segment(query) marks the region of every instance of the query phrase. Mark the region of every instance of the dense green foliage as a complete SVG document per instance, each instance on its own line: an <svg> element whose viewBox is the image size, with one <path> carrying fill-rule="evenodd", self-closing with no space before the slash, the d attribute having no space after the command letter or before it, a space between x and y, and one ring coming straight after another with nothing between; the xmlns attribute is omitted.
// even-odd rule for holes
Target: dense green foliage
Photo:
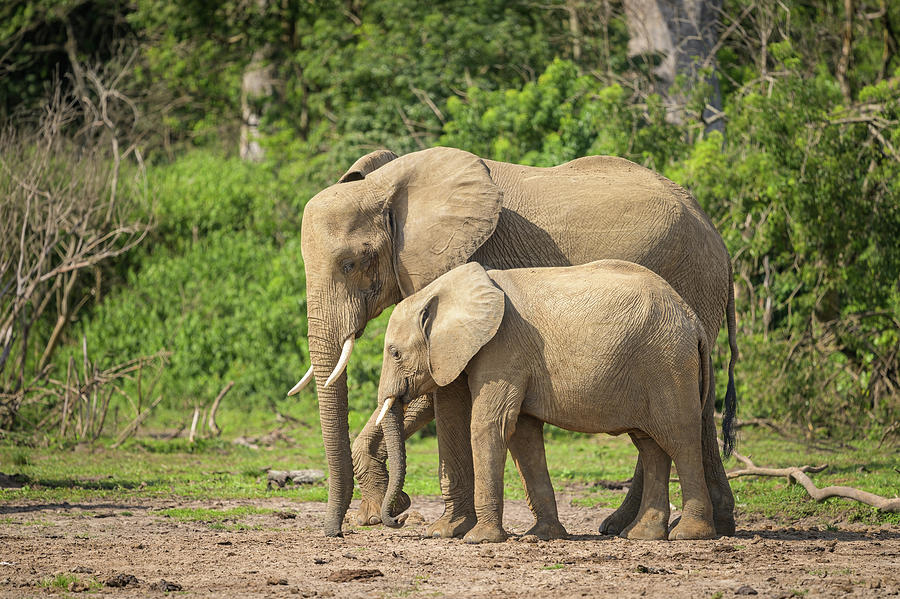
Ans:
<svg viewBox="0 0 900 599"><path fill-rule="evenodd" d="M383 146L402 153L438 144L458 147L495 159L545 166L594 153L621 155L658 171L690 189L719 228L733 257L741 353L737 374L741 414L790 419L817 435L885 434L900 416L900 59L894 32L900 30L900 6L876 1L854 3L849 54L842 64L844 13L829 3L726 1L717 56L726 132L706 134L699 116L711 93L709 86L679 81L688 103L683 120L672 119L644 61L628 59L624 10L620 3L351 1L346 3L246 2L31 0L8 4L0 13L1 113L7 124L26 126L58 68L65 83L72 56L124 74L116 83L137 109L136 125L121 134L143 148L153 230L145 242L106 273L102 302L90 303L68 327L53 361L55 376L62 377L70 357L80 361L83 335L96 362L107 365L163 349L173 352L160 384L170 418L184 421L195 404L206 404L229 379L242 406L274 405L306 366L304 274L299 248L299 226L304 202L362 154ZM255 60L272 66L273 92L254 106L263 116L264 163L245 163L235 157L241 114L241 80ZM369 325L350 367L352 427L357 430L374 404L385 315ZM21 425L41 419L47 406L38 401ZM80 28L85 14L98 15L91 28ZM52 323L39 326L33 337L48 336ZM578 30L571 29L570 6L581 20ZM720 351L716 359L721 373L728 354ZM316 420L312 408L301 418Z"/></svg>

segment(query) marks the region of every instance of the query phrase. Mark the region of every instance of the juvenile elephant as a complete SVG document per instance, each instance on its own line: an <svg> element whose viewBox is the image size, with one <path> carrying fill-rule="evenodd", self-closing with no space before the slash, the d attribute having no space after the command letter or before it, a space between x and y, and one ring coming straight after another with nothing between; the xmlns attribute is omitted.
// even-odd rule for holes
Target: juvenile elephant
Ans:
<svg viewBox="0 0 900 599"><path fill-rule="evenodd" d="M454 148L433 148L398 157L384 150L361 157L338 181L311 199L303 212L301 247L306 271L309 345L312 367L290 393L296 393L315 376L325 451L330 472L325 534L338 535L352 496L354 469L363 491L358 523L376 523L388 481L381 431L371 419L354 443L352 458L347 419L347 387L344 372L355 339L361 336L369 320L453 268L471 260L498 269L581 264L603 258L625 259L646 266L667 280L700 317L712 348L724 314L728 327L731 356L723 435L728 447L735 404L732 377L737 351L734 334L734 308L730 259L721 238L696 201L681 186L623 158L597 156L581 158L556 167L540 168L490 161ZM437 433L443 449L439 457L445 512L427 533L445 537L464 534L474 523L472 458L468 432L468 392L459 385L448 385L440 390L440 406L460 405L436 414ZM704 469L712 500L717 530L722 534L734 532L733 498L719 455L713 416L714 390L713 384L703 416ZM643 469L639 458L631 490L620 508L602 524L602 531L617 533L633 520L639 506ZM422 397L410 404L403 432L407 436L435 417L432 400ZM538 428L532 442L543 443Z"/></svg>
<svg viewBox="0 0 900 599"><path fill-rule="evenodd" d="M379 397L391 467L389 489L382 506L382 521L394 526L391 509L400 492L406 463L401 432L402 404L419 395L451 383L464 373L471 396L471 443L474 459L476 525L464 536L467 542L499 542L508 538L502 527L504 464L508 447L519 469L537 522L532 532L563 528L559 523L542 447L519 439L519 427L538 421L581 432L629 433L638 447L644 469L643 495L638 514L623 533L630 538L659 539L666 537L669 514L668 485L670 458L676 462L685 502L680 521L667 536L671 539L703 539L715 536L710 499L703 473L701 443L701 414L709 386L707 335L695 313L662 278L642 266L618 260L603 260L580 266L486 271L476 262L457 267L398 304L387 327Z"/></svg>

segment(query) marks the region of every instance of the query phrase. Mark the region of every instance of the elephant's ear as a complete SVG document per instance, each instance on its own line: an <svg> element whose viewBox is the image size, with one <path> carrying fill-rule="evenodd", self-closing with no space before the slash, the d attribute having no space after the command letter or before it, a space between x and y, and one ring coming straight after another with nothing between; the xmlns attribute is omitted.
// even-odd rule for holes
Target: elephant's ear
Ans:
<svg viewBox="0 0 900 599"><path fill-rule="evenodd" d="M397 155L388 150L377 150L361 157L349 168L339 180L338 183L343 183L360 180L364 179L367 175L391 161L397 159Z"/></svg>
<svg viewBox="0 0 900 599"><path fill-rule="evenodd" d="M436 384L443 387L456 379L476 353L495 335L503 318L505 301L504 293L494 285L480 264L472 262L458 267L437 279L423 291L428 299L418 316L427 349L430 372Z"/></svg>
<svg viewBox="0 0 900 599"><path fill-rule="evenodd" d="M472 254L488 239L495 229L502 205L503 193L490 177L490 172L482 160L473 154L453 148L433 148L402 156L369 176L374 192L384 199L384 207L392 224L395 270L400 288L404 295L410 295L453 268L468 261Z"/></svg>

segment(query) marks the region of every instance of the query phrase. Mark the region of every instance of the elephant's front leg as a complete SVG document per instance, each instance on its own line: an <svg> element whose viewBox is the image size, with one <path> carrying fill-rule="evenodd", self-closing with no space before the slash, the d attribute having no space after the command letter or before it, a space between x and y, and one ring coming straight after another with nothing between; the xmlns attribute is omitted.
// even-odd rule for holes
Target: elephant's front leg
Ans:
<svg viewBox="0 0 900 599"><path fill-rule="evenodd" d="M523 483L528 504L535 517L536 523L525 535L534 535L544 540L568 537L568 533L558 519L557 505L547 466L543 437L543 422L525 414L520 414L515 431L510 438L508 446Z"/></svg>
<svg viewBox="0 0 900 599"><path fill-rule="evenodd" d="M474 485L472 454L470 439L471 397L464 373L452 383L435 391L434 401L439 453L439 476L445 507L443 515L426 529L426 536L446 538L462 536L474 527L476 520L473 499Z"/></svg>
<svg viewBox="0 0 900 599"><path fill-rule="evenodd" d="M515 432L522 396L521 391L506 382L494 380L473 387L473 401L471 427L471 441L473 449L476 526L463 538L467 543L504 542L508 536L502 526L504 468L508 442Z"/></svg>
<svg viewBox="0 0 900 599"><path fill-rule="evenodd" d="M381 427L374 424L378 414L374 413L353 443L352 450L354 474L359 484L362 497L356 516L357 524L363 526L381 524L381 506L388 483L388 473L386 467L387 454ZM423 427L434 418L433 402L430 395L423 395L410 402L406 410L404 421L404 440L408 438ZM394 508L396 515L406 510L410 505L409 496L402 491Z"/></svg>

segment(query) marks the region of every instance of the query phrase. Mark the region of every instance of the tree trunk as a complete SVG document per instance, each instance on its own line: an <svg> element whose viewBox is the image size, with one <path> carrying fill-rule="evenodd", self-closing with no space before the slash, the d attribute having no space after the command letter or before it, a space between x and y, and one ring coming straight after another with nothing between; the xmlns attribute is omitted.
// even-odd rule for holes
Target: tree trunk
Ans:
<svg viewBox="0 0 900 599"><path fill-rule="evenodd" d="M254 52L253 56L242 77L242 85L241 102L242 120L240 140L240 155L242 159L255 162L261 161L264 157L264 152L259 142L260 136L259 126L266 107L274 93L274 74L272 65L267 62L268 50L264 48Z"/></svg>
<svg viewBox="0 0 900 599"><path fill-rule="evenodd" d="M628 51L630 57L645 56L652 60L660 60L653 70L658 80L658 90L665 99L669 118L674 122L683 122L688 93L700 82L702 68L707 66L713 68L705 81L712 89L702 116L706 126L706 131L717 130L724 132L724 121L720 118L722 104L718 79L715 73L715 59L713 52L718 36L718 18L722 4L721 0L624 0L625 9L630 37ZM672 89L678 75L684 75L686 83L684 89Z"/></svg>

